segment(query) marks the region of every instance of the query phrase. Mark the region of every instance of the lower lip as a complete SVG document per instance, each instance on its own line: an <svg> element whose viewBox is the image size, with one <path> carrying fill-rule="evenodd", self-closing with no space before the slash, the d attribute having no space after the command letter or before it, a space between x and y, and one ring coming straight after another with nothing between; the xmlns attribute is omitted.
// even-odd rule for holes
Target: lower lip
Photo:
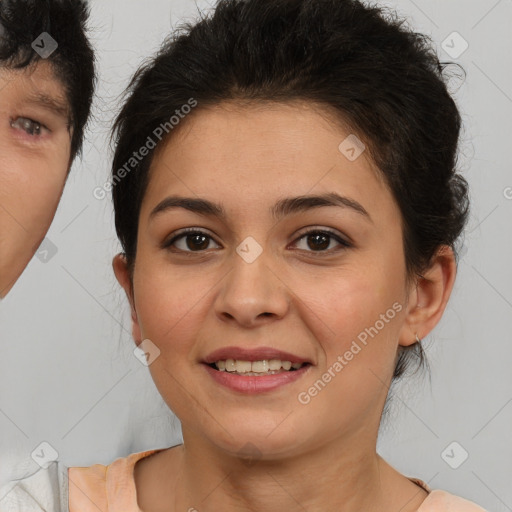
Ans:
<svg viewBox="0 0 512 512"><path fill-rule="evenodd" d="M259 376L244 376L235 374L225 371L216 370L206 364L204 366L212 378L218 383L235 391L247 394L255 394L274 390L282 386L300 379L309 369L311 365L306 365L295 371L284 371L278 374Z"/></svg>

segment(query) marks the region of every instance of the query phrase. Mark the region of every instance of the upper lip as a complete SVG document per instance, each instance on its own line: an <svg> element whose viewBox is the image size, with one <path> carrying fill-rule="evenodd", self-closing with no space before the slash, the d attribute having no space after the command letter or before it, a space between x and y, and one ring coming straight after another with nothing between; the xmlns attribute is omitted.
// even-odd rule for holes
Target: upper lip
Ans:
<svg viewBox="0 0 512 512"><path fill-rule="evenodd" d="M232 346L230 347L224 347L214 351L204 358L204 362L207 364L211 364L218 361L230 359L248 361L255 362L253 361L270 360L275 359L283 361L289 361L292 363L312 363L309 359L270 347L260 347L249 349L241 347Z"/></svg>

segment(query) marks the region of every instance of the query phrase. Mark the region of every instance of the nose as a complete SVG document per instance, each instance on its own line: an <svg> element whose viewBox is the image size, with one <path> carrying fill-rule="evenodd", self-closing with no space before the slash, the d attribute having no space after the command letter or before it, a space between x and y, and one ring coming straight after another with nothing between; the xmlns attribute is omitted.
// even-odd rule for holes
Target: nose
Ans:
<svg viewBox="0 0 512 512"><path fill-rule="evenodd" d="M234 252L233 257L232 267L222 282L222 288L216 299L214 307L216 313L222 321L230 321L245 327L253 327L284 318L290 306L290 300L289 289L278 276L276 271L270 267L270 263L264 252L254 261L249 263L242 258L238 253Z"/></svg>

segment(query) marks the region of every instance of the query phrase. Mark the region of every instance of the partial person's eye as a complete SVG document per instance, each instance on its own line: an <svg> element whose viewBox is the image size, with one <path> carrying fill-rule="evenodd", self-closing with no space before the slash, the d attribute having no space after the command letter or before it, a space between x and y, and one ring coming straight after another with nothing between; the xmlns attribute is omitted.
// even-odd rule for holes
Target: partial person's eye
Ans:
<svg viewBox="0 0 512 512"><path fill-rule="evenodd" d="M37 121L27 118L19 117L15 119L11 119L10 123L11 127L25 131L29 135L36 136L41 135L44 130L49 131L48 128Z"/></svg>
<svg viewBox="0 0 512 512"><path fill-rule="evenodd" d="M193 228L189 228L184 230L163 244L162 248L177 247L179 251L188 252L201 252L208 248L210 241L214 241L212 237L203 231ZM296 241L300 241L307 238L307 243L310 248L321 250L306 251L309 252L326 252L331 253L346 248L351 247L351 244L344 240L338 235L328 230L321 230L315 229L302 234ZM341 248L326 250L331 244L332 240L336 241ZM175 243L185 241L185 247L178 247Z"/></svg>

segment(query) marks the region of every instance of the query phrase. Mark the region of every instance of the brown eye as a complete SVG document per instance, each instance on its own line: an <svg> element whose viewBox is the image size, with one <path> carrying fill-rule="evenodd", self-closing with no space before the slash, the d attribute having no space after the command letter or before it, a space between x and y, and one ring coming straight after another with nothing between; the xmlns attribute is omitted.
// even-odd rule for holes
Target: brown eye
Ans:
<svg viewBox="0 0 512 512"><path fill-rule="evenodd" d="M175 247L180 251L185 252L200 252L207 249L213 239L211 236L204 232L192 229L183 231L164 244L164 248ZM177 247L176 242L183 240L182 247Z"/></svg>
<svg viewBox="0 0 512 512"><path fill-rule="evenodd" d="M340 236L330 231L322 230L311 230L302 234L296 241L306 240L307 249L300 249L308 252L319 253L331 253L337 250L350 247L351 245L340 237ZM333 240L338 246L338 248L328 248Z"/></svg>
<svg viewBox="0 0 512 512"><path fill-rule="evenodd" d="M315 229L304 233L296 239L295 244L305 238L307 249L300 248L298 249L318 255L327 254L331 254L338 251L352 247L350 243L346 241L337 234L332 231ZM181 231L168 241L162 244L162 248L167 249L174 248L174 252L197 253L207 250L211 242L216 243L210 235L197 229L192 228ZM329 248L334 240L335 248Z"/></svg>

